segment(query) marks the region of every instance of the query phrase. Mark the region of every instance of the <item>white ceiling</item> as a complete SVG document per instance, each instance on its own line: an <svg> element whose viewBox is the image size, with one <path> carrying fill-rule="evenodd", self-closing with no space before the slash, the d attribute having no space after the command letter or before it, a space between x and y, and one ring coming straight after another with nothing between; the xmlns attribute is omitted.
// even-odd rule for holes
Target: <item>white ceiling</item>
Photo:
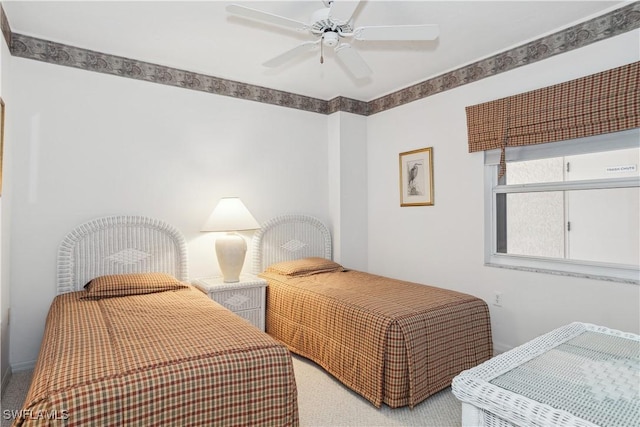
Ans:
<svg viewBox="0 0 640 427"><path fill-rule="evenodd" d="M333 50L325 49L325 63L320 65L318 50L275 69L264 68L261 63L311 38L302 33L229 15L225 10L226 4L235 3L306 22L314 11L324 6L321 0L298 0L294 1L132 1L44 1L2 1L13 32L97 51L327 100L339 96L368 101L475 61L625 5L627 1L362 1L354 14L354 26L418 24L440 24L440 37L434 42L351 42L373 70L373 76L363 80L355 80L337 63Z"/></svg>

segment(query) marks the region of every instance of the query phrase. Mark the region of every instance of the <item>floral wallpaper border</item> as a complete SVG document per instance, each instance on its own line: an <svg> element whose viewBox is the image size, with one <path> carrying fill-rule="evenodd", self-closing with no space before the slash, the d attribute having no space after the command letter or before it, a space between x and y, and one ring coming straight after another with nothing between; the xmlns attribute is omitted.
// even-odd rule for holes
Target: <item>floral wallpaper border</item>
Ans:
<svg viewBox="0 0 640 427"><path fill-rule="evenodd" d="M495 75L600 41L635 29L640 28L640 0L626 6L556 33L424 81L368 102L342 97L325 100L197 73L89 50L11 32L5 12L0 5L0 23L4 37L10 49L12 55L76 68L216 94L324 114L330 114L340 111L367 116Z"/></svg>
<svg viewBox="0 0 640 427"><path fill-rule="evenodd" d="M597 42L635 29L640 28L640 2L634 2L629 5L548 36L536 40L425 81L397 91L393 93L369 102L367 114L371 115L404 104L492 76Z"/></svg>

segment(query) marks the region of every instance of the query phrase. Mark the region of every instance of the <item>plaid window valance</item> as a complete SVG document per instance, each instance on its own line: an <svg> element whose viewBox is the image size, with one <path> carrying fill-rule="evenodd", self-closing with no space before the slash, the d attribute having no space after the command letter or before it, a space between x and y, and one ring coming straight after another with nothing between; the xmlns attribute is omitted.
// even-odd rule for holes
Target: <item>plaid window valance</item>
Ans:
<svg viewBox="0 0 640 427"><path fill-rule="evenodd" d="M640 61L624 66L556 85L472 106L466 107L468 130L469 153L499 148L503 150L501 162L501 176L504 171L504 147L537 144L578 138L620 131L640 127Z"/></svg>

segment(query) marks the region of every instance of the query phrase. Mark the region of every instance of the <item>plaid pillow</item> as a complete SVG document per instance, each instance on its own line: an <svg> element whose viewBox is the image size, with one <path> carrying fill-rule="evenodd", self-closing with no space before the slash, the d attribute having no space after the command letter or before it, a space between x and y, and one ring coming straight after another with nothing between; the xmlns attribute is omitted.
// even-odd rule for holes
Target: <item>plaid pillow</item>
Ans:
<svg viewBox="0 0 640 427"><path fill-rule="evenodd" d="M265 271L290 276L306 276L319 273L329 272L344 271L344 269L340 264L328 259L317 257L312 257L289 261L285 261L270 265Z"/></svg>
<svg viewBox="0 0 640 427"><path fill-rule="evenodd" d="M189 287L189 285L179 281L170 274L162 273L134 273L130 274L105 275L95 278L85 285L86 294L84 298L96 299L153 293L180 289Z"/></svg>

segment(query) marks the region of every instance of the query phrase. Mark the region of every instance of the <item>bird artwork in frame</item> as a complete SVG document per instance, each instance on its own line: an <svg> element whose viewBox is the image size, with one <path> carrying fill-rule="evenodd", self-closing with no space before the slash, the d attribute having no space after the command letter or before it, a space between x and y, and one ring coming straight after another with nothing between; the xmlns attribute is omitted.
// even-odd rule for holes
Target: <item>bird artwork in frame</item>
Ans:
<svg viewBox="0 0 640 427"><path fill-rule="evenodd" d="M400 184L400 207L415 206L430 206L434 205L433 160L433 147L429 147L421 149L405 152L399 154Z"/></svg>

